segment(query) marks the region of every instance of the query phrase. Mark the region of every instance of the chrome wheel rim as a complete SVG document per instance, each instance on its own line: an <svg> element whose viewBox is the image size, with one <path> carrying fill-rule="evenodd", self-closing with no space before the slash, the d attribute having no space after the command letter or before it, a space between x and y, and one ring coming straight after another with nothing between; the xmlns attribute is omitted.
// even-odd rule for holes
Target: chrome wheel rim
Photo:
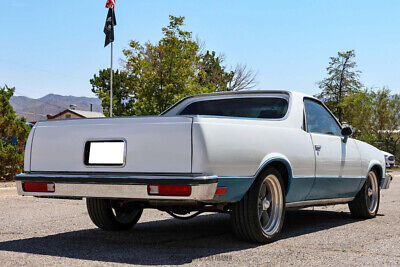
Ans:
<svg viewBox="0 0 400 267"><path fill-rule="evenodd" d="M274 175L270 174L264 180L261 185L258 198L258 216L259 222L263 230L264 234L269 235L273 235L279 228L283 211L283 202L282 189L278 178Z"/></svg>
<svg viewBox="0 0 400 267"><path fill-rule="evenodd" d="M370 213L374 213L376 211L378 203L379 186L378 186L376 174L373 172L368 173L368 178L366 182L365 192L367 205L368 209Z"/></svg>

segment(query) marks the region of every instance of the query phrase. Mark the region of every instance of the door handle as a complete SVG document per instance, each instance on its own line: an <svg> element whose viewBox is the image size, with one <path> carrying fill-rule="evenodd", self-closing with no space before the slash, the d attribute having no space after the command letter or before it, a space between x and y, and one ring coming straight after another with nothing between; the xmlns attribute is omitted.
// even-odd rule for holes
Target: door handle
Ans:
<svg viewBox="0 0 400 267"><path fill-rule="evenodd" d="M315 149L316 151L320 151L322 147L320 146L322 145L315 145Z"/></svg>

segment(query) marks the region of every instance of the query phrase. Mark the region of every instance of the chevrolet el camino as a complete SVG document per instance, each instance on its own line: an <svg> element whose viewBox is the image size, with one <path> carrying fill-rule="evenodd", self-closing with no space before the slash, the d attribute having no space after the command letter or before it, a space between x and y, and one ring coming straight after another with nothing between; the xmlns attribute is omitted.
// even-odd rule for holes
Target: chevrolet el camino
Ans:
<svg viewBox="0 0 400 267"><path fill-rule="evenodd" d="M276 239L282 228L286 209L348 203L351 214L359 218L374 218L378 212L380 197L380 189L388 188L391 178L386 172L384 154L372 145L350 138L352 131L350 127L342 126L323 103L313 97L290 91L241 91L198 95L186 97L158 116L58 120L38 122L33 128L28 139L25 156L25 173L16 176L18 194L26 196L81 199L86 198L88 213L94 224L105 230L128 230L136 224L145 208L156 208L180 219L190 218L202 212L220 212L229 213L234 231L240 238L255 242L270 242Z"/></svg>

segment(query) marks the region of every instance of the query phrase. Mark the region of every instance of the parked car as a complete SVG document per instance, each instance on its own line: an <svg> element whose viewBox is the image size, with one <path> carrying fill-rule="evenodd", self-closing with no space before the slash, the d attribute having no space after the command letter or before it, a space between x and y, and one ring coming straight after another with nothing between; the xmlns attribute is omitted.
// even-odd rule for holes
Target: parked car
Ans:
<svg viewBox="0 0 400 267"><path fill-rule="evenodd" d="M384 155L385 159L386 166L387 168L391 168L395 166L395 159L394 155L384 151L382 151Z"/></svg>
<svg viewBox="0 0 400 267"><path fill-rule="evenodd" d="M177 218L189 218L206 211L229 213L234 231L241 238L257 242L270 242L276 239L281 231L287 209L323 205L348 203L352 215L359 218L374 218L378 212L380 197L380 189L389 188L390 177L386 175L385 160L380 150L366 143L350 138L353 130L349 127L343 127L322 102L313 97L290 91L241 91L198 95L186 97L158 116L82 119L42 121L36 123L28 139L25 161L25 172L15 177L19 195L64 198L86 198L88 213L94 224L105 230L128 230L136 224L145 208L155 208L167 212Z"/></svg>

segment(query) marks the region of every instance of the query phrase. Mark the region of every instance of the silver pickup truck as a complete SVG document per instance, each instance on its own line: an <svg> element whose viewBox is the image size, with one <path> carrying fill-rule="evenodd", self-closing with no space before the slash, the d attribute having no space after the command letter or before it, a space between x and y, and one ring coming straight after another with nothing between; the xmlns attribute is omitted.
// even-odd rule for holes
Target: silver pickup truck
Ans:
<svg viewBox="0 0 400 267"><path fill-rule="evenodd" d="M311 206L348 203L351 212L355 217L372 218L376 216L379 207L380 189L388 188L391 178L386 174L385 159L381 151L372 146L351 138L352 128L342 126L331 113L319 100L303 94L290 91L243 91L198 95L185 98L159 116L40 121L33 128L28 139L25 156L25 173L16 176L19 195L61 198L86 198L88 212L95 225L106 230L127 230L138 222L144 208L155 208L167 212L176 218L190 218L202 212L219 212L230 213L233 228L239 237L256 242L269 242L276 239L281 230L287 208L299 208Z"/></svg>

